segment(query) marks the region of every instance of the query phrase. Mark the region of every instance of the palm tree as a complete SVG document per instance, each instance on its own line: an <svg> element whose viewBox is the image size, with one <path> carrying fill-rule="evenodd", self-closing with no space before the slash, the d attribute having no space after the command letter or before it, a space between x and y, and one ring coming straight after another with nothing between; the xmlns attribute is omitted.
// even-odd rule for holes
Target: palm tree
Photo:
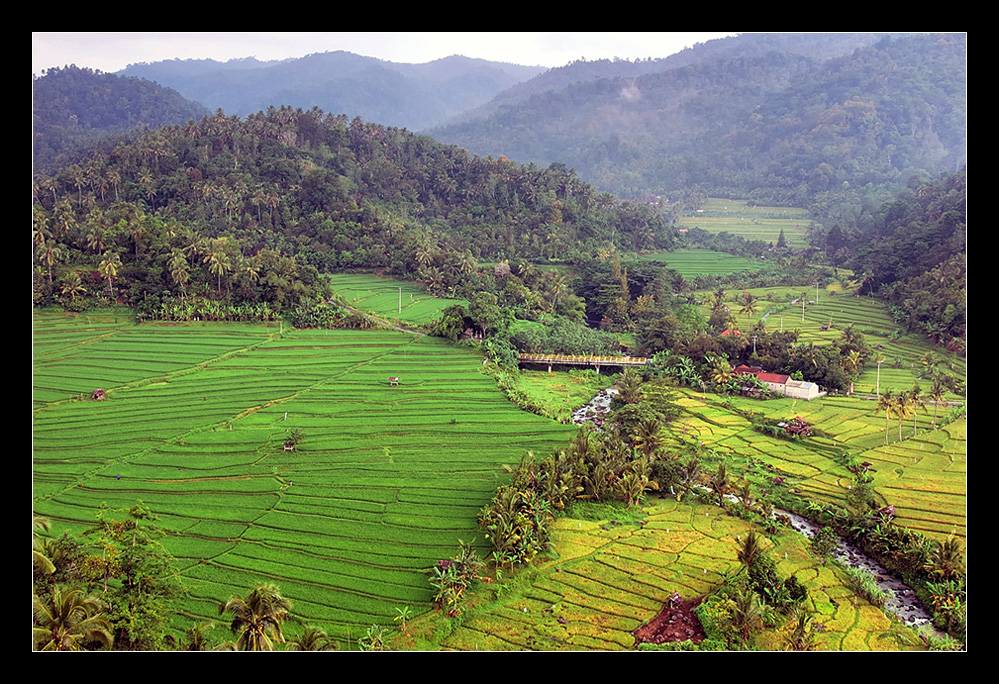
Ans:
<svg viewBox="0 0 999 684"><path fill-rule="evenodd" d="M713 355L707 358L709 365L708 376L709 380L720 386L728 383L734 376L734 372L727 359Z"/></svg>
<svg viewBox="0 0 999 684"><path fill-rule="evenodd" d="M961 548L961 542L952 533L945 542L935 541L928 561L924 567L930 574L941 577L945 582L956 576L965 573L965 564Z"/></svg>
<svg viewBox="0 0 999 684"><path fill-rule="evenodd" d="M912 409L912 413L914 425L913 436L917 435L916 408L923 408L925 413L925 404L924 395L917 381L907 395L908 402Z"/></svg>
<svg viewBox="0 0 999 684"><path fill-rule="evenodd" d="M208 251L203 258L203 262L209 264L209 270L212 274L217 276L218 291L221 296L221 277L231 269L231 262L229 256L225 251L226 243L225 237L209 240Z"/></svg>
<svg viewBox="0 0 999 684"><path fill-rule="evenodd" d="M90 226L86 239L87 239L87 246L96 253L102 253L105 249L105 230L101 225L95 224Z"/></svg>
<svg viewBox="0 0 999 684"><path fill-rule="evenodd" d="M613 385L619 391L618 397L624 404L636 404L641 398L641 389L642 379L640 373L631 368L626 368Z"/></svg>
<svg viewBox="0 0 999 684"><path fill-rule="evenodd" d="M739 561L749 570L757 560L764 554L764 550L760 536L754 530L750 530L748 534L741 540L737 556Z"/></svg>
<svg viewBox="0 0 999 684"><path fill-rule="evenodd" d="M902 432L903 422L913 408L912 398L908 392L903 391L894 395L894 404L895 414L899 422L899 441L903 440Z"/></svg>
<svg viewBox="0 0 999 684"><path fill-rule="evenodd" d="M729 602L729 608L728 623L740 632L742 637L741 645L745 644L751 632L762 625L765 612L764 606L760 601L755 592L749 589L740 590Z"/></svg>
<svg viewBox="0 0 999 684"><path fill-rule="evenodd" d="M712 486L719 497L719 506L723 505L723 499L729 488L730 481L727 475L725 465L724 463L720 463L715 474L711 476L711 482Z"/></svg>
<svg viewBox="0 0 999 684"><path fill-rule="evenodd" d="M81 296L86 293L86 289L82 284L82 279L78 272L71 271L64 276L61 292L64 296L68 296L71 300L75 300L77 296Z"/></svg>
<svg viewBox="0 0 999 684"><path fill-rule="evenodd" d="M895 414L896 406L896 398L890 389L886 389L884 393L879 395L877 404L876 413L883 411L886 418L885 445L888 446L888 440L889 420Z"/></svg>
<svg viewBox="0 0 999 684"><path fill-rule="evenodd" d="M684 490L683 493L685 497L689 495L693 488L700 480L701 471L699 458L696 454L692 454L684 465L681 474L681 484Z"/></svg>
<svg viewBox="0 0 999 684"><path fill-rule="evenodd" d="M179 249L174 249L168 262L168 267L171 278L176 285L180 287L183 301L186 294L186 287L189 280L189 265L183 251Z"/></svg>
<svg viewBox="0 0 999 684"><path fill-rule="evenodd" d="M98 270L102 276L106 278L108 282L110 296L114 296L112 283L122 265L121 259L117 252L112 252L109 250L104 253L102 260L98 266Z"/></svg>
<svg viewBox="0 0 999 684"><path fill-rule="evenodd" d="M38 243L36 247L36 256L40 262L47 267L49 284L52 284L52 269L55 264L64 258L66 251L56 240L51 238Z"/></svg>
<svg viewBox="0 0 999 684"><path fill-rule="evenodd" d="M199 652L212 650L209 646L207 635L208 630L213 629L216 624L209 622L201 622L196 624L187 630L187 638L182 646L182 650ZM219 650L227 650L227 645L223 644ZM230 649L233 646L231 642L227 642Z"/></svg>
<svg viewBox="0 0 999 684"><path fill-rule="evenodd" d="M38 516L33 516L33 552L32 557L34 566L46 574L51 574L55 572L56 568L46 551L45 544L34 535L34 530L41 530L48 531L50 528L49 520Z"/></svg>
<svg viewBox="0 0 999 684"><path fill-rule="evenodd" d="M939 376L934 376L931 387L927 392L927 398L932 401L934 406L933 421L933 426L936 427L936 421L939 405L945 400L946 392L946 387L943 381Z"/></svg>
<svg viewBox="0 0 999 684"><path fill-rule="evenodd" d="M743 296L743 305L739 312L747 315L747 325L751 316L757 312L756 306L757 298L747 291Z"/></svg>
<svg viewBox="0 0 999 684"><path fill-rule="evenodd" d="M111 625L106 616L103 605L96 597L85 595L80 589L65 589L57 587L48 601L37 596L33 596L33 646L35 650L58 651L69 651L82 650L86 643L98 642L110 649L112 645Z"/></svg>
<svg viewBox="0 0 999 684"><path fill-rule="evenodd" d="M305 626L303 633L299 636L288 640L289 650L300 651L334 651L339 649L339 643L327 635L325 631L319 628L312 626Z"/></svg>
<svg viewBox="0 0 999 684"><path fill-rule="evenodd" d="M854 349L848 352L845 358L845 364L850 374L852 375L856 374L859 369L862 359L860 352Z"/></svg>
<svg viewBox="0 0 999 684"><path fill-rule="evenodd" d="M282 596L278 588L271 584L256 585L245 597L234 595L219 607L219 614L231 613L233 617L230 626L232 632L240 635L236 645L238 651L274 651L274 643L283 643L283 635L281 626L290 616L291 602Z"/></svg>
<svg viewBox="0 0 999 684"><path fill-rule="evenodd" d="M798 608L795 612L795 625L792 631L786 638L786 643L789 648L794 651L812 651L815 647L815 629L812 615Z"/></svg>
<svg viewBox="0 0 999 684"><path fill-rule="evenodd" d="M720 309L724 306L725 296L725 292L723 288L718 288L712 295L714 301L713 306L714 310Z"/></svg>
<svg viewBox="0 0 999 684"><path fill-rule="evenodd" d="M651 458L664 446L666 439L666 435L662 423L657 419L652 417L642 419L636 427L632 440L636 448L647 458Z"/></svg>

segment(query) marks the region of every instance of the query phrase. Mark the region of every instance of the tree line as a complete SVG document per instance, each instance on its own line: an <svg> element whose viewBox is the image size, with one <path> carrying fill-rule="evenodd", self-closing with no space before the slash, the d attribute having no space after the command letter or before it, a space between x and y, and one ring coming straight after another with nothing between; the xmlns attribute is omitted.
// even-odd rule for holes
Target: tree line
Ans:
<svg viewBox="0 0 999 684"><path fill-rule="evenodd" d="M623 204L583 183L573 171L557 164L545 169L517 165L505 159L484 159L426 137L345 117L282 107L240 119L217 112L196 122L157 128L106 151L101 148L35 180L33 226L36 305L98 295L106 284L107 298L152 312L192 295L234 304L265 302L280 311L313 296L316 272L367 266L446 287L470 273L474 260L515 258L570 262L606 243L629 249L663 249L675 245L676 231L654 208Z"/></svg>

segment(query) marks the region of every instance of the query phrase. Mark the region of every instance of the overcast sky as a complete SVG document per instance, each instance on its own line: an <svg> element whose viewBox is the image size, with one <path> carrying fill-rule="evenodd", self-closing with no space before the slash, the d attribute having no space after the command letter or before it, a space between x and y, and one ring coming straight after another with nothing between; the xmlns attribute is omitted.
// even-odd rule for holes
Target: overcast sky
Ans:
<svg viewBox="0 0 999 684"><path fill-rule="evenodd" d="M261 60L296 58L315 53L341 50L393 62L422 63L456 54L489 60L544 67L558 67L581 58L592 60L618 57L622 59L663 58L699 43L736 33L629 32L625 33L460 33L153 33L70 33L32 32L32 71L38 76L43 69L73 64L106 72L116 72L133 63L178 59L212 59L223 61L235 58L255 57Z"/></svg>

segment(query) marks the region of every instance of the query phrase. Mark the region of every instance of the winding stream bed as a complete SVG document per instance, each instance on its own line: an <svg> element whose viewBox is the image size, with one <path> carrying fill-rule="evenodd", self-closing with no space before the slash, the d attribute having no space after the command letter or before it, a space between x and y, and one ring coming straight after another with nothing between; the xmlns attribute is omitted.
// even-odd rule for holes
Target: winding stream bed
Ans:
<svg viewBox="0 0 999 684"><path fill-rule="evenodd" d="M893 596L884 606L885 610L894 614L909 626L918 626L930 623L932 618L919 601L914 590L893 576L881 565L841 539L833 556L845 565L866 570L874 577L879 588L892 591ZM775 515L786 515L792 522L792 528L808 538L814 537L819 527L802 517L788 511L775 511Z"/></svg>

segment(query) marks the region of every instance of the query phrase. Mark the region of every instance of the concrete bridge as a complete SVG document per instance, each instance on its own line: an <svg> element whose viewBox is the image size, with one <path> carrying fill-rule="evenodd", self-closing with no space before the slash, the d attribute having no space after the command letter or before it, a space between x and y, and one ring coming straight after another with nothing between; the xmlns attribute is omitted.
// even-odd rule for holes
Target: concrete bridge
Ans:
<svg viewBox="0 0 999 684"><path fill-rule="evenodd" d="M645 357L613 356L583 355L549 354L519 354L518 359L521 364L536 364L547 365L549 374L553 365L595 366L599 374L602 365L623 367L630 366L645 366L649 360Z"/></svg>

